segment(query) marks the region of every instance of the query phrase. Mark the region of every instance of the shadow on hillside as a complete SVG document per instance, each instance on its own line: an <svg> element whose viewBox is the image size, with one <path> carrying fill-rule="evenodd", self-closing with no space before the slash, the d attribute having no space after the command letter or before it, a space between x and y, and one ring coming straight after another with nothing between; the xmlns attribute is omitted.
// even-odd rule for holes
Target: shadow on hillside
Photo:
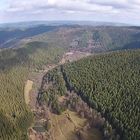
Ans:
<svg viewBox="0 0 140 140"><path fill-rule="evenodd" d="M9 70L11 68L22 64L23 65L30 65L31 61L30 57L28 57L37 51L37 49L42 48L47 48L47 43L39 42L31 42L26 45L27 47L16 49L15 50L11 49L7 51L7 50L1 52L0 55L1 55L0 62L0 70ZM15 54L13 57L8 57L11 56L12 53Z"/></svg>
<svg viewBox="0 0 140 140"><path fill-rule="evenodd" d="M128 44L125 45L122 49L122 50L125 49L136 49L140 48L140 41L135 41L137 42L132 42Z"/></svg>
<svg viewBox="0 0 140 140"><path fill-rule="evenodd" d="M8 30L10 31L6 30L0 31L0 33L2 36L0 38L0 48L4 47L6 45L3 45L4 43L8 41L9 44L12 44L9 42L13 42L14 43L21 39L28 37L30 37L40 34L53 30L57 28L56 26L46 26L43 25L35 27L25 29L25 30L18 29L12 30Z"/></svg>

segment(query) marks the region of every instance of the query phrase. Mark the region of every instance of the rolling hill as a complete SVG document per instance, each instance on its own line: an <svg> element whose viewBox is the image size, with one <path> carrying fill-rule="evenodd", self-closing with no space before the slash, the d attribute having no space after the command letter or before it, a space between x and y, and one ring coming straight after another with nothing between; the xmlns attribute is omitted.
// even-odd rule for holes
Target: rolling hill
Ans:
<svg viewBox="0 0 140 140"><path fill-rule="evenodd" d="M77 25L48 25L50 26L42 25L35 25L35 26L19 28L13 28L15 27L7 28L2 28L0 31L0 36L1 34L0 41L0 48L6 48L11 47L9 48L17 47L21 46L21 44L25 45L26 43L36 41L43 42L47 42L51 44L52 45L56 46L56 44L62 47L83 48L86 50L90 50L92 52L100 52L116 50L123 49L132 49L139 48L140 44L140 40L139 38L140 32L140 28L138 27L125 26L119 27L121 26L89 26L83 25L85 26Z"/></svg>
<svg viewBox="0 0 140 140"><path fill-rule="evenodd" d="M140 41L139 37L140 33L140 28L138 27L124 27L104 26L99 26L95 27L91 26L80 26L74 25L76 26L59 27L55 30L49 32L34 36L31 41L35 41L46 42L54 46L58 46L82 51L86 51L94 53L99 53L111 51L129 49L135 49L140 48Z"/></svg>
<svg viewBox="0 0 140 140"><path fill-rule="evenodd" d="M42 33L47 32L56 28L57 27L51 26L47 26L42 25L38 26L25 28L6 28L6 29L4 28L3 30L3 27L0 31L0 48L4 48L13 47L11 48L15 47L15 44L21 40L26 38L34 36Z"/></svg>

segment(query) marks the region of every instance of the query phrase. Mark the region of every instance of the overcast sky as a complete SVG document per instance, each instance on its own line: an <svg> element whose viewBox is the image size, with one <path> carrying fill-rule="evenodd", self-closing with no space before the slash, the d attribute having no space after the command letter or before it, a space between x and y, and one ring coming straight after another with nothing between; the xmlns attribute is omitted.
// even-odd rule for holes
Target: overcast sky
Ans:
<svg viewBox="0 0 140 140"><path fill-rule="evenodd" d="M27 21L38 20L84 20L99 21L118 22L122 23L139 24L140 26L140 0L0 0L0 23L9 22Z"/></svg>

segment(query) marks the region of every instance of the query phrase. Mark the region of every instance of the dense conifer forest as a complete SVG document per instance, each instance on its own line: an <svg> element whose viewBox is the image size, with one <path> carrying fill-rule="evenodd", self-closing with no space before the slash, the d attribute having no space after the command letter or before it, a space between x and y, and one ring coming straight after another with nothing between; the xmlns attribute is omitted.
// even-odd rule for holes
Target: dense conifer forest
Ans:
<svg viewBox="0 0 140 140"><path fill-rule="evenodd" d="M140 122L139 123L140 115L140 59L140 50L136 50L134 51L130 51L116 52L99 56L95 56L80 60L80 61L69 64L63 66L62 72L67 82L67 87L71 90L73 90L81 96L83 100L85 100L91 107L95 108L112 124L112 128L115 128L120 135L121 140L138 140L140 137L140 128L139 130Z"/></svg>

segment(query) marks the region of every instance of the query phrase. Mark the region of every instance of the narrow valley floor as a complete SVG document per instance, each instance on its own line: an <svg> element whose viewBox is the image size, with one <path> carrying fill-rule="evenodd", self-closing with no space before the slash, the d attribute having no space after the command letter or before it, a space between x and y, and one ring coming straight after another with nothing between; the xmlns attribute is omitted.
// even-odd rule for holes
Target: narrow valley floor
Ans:
<svg viewBox="0 0 140 140"><path fill-rule="evenodd" d="M33 81L33 87L29 95L30 101L29 106L30 104L31 109L34 114L35 118L33 125L29 128L28 133L29 139L32 140L94 140L103 140L102 135L100 131L98 129L89 127L89 123L90 123L88 119L84 117L82 117L74 110L72 110L68 108L62 114L58 115L57 115L53 113L47 108L43 106L39 106L37 102L38 91L41 85L43 75L49 71L57 66L71 61L75 61L82 58L87 56L91 54L87 53L83 54L85 53L76 52L75 54L73 53L66 53L62 58L59 64L57 65L52 64L46 67L44 71L34 72L29 79ZM49 119L50 126L46 126L44 125ZM76 55L75 56L75 57L72 56Z"/></svg>

